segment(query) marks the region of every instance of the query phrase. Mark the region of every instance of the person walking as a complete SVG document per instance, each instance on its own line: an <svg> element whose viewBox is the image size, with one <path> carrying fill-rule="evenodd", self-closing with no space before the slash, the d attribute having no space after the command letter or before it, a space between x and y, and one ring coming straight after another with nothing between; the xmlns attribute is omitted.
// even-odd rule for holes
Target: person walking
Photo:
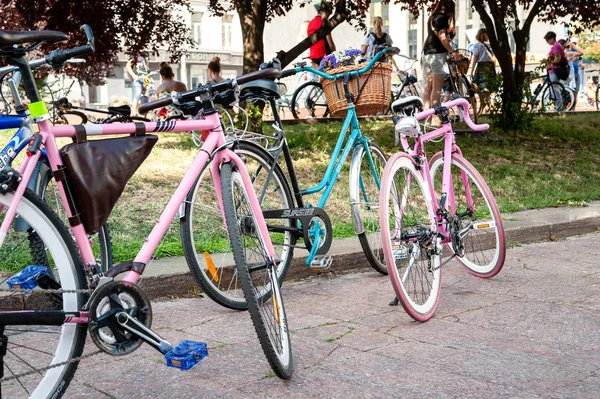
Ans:
<svg viewBox="0 0 600 399"><path fill-rule="evenodd" d="M318 41L310 47L309 59L310 57L313 67L318 69L321 61L324 56L336 50L336 47L330 32L325 38ZM310 36L323 26L324 21L328 21L329 18L332 12L332 1L320 0L313 3L318 14L309 23L307 29L307 36Z"/></svg>
<svg viewBox="0 0 600 399"><path fill-rule="evenodd" d="M444 76L450 73L447 64L448 54L451 54L451 58L457 62L463 57L451 47L448 32L451 26L454 28L455 22L455 3L451 0L439 0L427 22L428 35L423 48L423 56L422 60L423 72L426 79L426 84L423 93L424 108L428 109L440 103L440 95L444 82ZM439 125L439 118L434 118L434 125Z"/></svg>
<svg viewBox="0 0 600 399"><path fill-rule="evenodd" d="M209 83L213 84L218 83L224 80L224 79L221 75L221 69L220 58L216 56L211 59L211 60L208 65L208 71Z"/></svg>
<svg viewBox="0 0 600 399"><path fill-rule="evenodd" d="M476 42L473 47L472 54L471 80L477 87L479 92L481 107L489 103L489 91L487 88L491 79L495 78L496 72L493 51L487 42L489 39L486 28L481 28L476 35Z"/></svg>
<svg viewBox="0 0 600 399"><path fill-rule="evenodd" d="M133 106L133 114L136 116L140 98L142 96L144 89L144 78L149 74L150 70L148 63L146 59L147 55L144 53L139 53L138 55L128 61L126 65L126 70L132 79L133 85L133 98L132 102Z"/></svg>

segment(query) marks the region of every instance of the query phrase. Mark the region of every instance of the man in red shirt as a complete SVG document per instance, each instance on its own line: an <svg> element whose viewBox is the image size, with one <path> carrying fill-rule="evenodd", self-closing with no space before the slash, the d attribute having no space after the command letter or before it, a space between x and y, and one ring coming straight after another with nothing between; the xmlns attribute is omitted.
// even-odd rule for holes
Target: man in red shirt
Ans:
<svg viewBox="0 0 600 399"><path fill-rule="evenodd" d="M324 56L334 51L335 51L335 45L330 33L325 38L320 40L310 47L310 58L313 63L313 68L318 68L321 61ZM314 5L318 13L309 23L307 29L307 35L310 36L323 26L323 20L327 20L330 16L332 12L332 2L323 0L324 1L316 1Z"/></svg>

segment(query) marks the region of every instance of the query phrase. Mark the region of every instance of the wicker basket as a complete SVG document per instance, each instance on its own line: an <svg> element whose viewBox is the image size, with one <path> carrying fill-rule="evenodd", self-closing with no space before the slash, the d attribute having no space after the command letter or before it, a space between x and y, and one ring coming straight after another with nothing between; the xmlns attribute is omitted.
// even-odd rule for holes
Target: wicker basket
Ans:
<svg viewBox="0 0 600 399"><path fill-rule="evenodd" d="M355 109L358 116L375 115L381 112L386 112L389 106L391 91L391 79L392 65L387 63L380 63L366 73L360 76L360 86L356 77L352 77L349 82L349 88L355 100ZM321 83L323 87L329 110L332 116L341 117L345 116L347 112L347 104L343 84L343 79L329 80L321 78ZM360 64L358 65L346 66L330 69L325 72L332 75L364 68L367 64Z"/></svg>

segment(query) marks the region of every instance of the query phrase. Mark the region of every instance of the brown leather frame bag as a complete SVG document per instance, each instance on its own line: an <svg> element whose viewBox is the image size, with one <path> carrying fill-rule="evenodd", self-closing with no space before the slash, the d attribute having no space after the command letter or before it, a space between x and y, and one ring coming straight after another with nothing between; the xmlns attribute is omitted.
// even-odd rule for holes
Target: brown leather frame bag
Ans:
<svg viewBox="0 0 600 399"><path fill-rule="evenodd" d="M125 137L87 141L84 126L78 127L76 142L65 146L60 151L65 168L66 181L72 194L74 204L87 233L95 234L106 221L129 180L147 157L158 140L158 136L141 134Z"/></svg>

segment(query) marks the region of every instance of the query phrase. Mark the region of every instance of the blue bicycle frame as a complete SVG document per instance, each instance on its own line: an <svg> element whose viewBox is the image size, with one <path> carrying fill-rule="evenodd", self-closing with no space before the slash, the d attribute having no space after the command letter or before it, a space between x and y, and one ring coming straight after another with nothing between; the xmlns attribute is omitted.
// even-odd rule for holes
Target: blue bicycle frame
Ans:
<svg viewBox="0 0 600 399"><path fill-rule="evenodd" d="M347 114L345 118L335 147L329 165L323 178L317 186L300 190L301 196L323 192L318 203L318 208L324 208L342 168L351 150L362 147L365 152L378 189L381 187L374 161L369 150L369 140L361 134L354 103L349 101L347 108ZM319 239L322 227L315 223L310 235L316 238L305 264L310 265L319 247ZM330 75L308 66L295 67L296 73L301 73L305 71L311 72L327 80L344 79L345 74ZM349 77L357 77L367 72L385 54L387 49L383 49L373 57L371 61L364 68L346 73ZM362 222L355 217L354 207L358 205L358 198L351 198L355 230L356 234L361 234L365 231ZM359 175L359 187L361 196L368 202L362 176ZM351 132L347 141L349 128Z"/></svg>

